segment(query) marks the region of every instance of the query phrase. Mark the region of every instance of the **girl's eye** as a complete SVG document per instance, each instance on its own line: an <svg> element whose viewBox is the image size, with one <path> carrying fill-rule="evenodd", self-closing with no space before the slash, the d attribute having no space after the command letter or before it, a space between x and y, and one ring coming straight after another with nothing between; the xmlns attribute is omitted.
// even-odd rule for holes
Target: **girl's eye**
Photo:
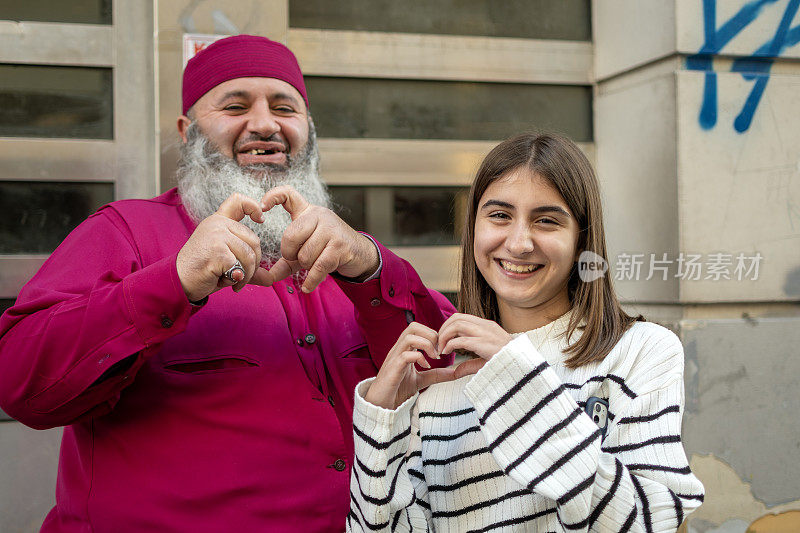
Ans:
<svg viewBox="0 0 800 533"><path fill-rule="evenodd" d="M491 213L488 218L499 219L508 219L510 218L508 214L501 212L494 212L496 213Z"/></svg>
<svg viewBox="0 0 800 533"><path fill-rule="evenodd" d="M538 222L546 224L549 224L554 225L559 223L555 220L550 218L543 218L538 220Z"/></svg>

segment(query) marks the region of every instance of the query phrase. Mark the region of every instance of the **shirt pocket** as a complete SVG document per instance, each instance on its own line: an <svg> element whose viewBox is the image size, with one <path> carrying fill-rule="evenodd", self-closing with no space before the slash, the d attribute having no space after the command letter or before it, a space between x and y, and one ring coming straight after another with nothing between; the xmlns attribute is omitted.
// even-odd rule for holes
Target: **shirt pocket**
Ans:
<svg viewBox="0 0 800 533"><path fill-rule="evenodd" d="M170 357L162 360L162 366L164 371L171 374L184 375L202 375L240 372L259 367L260 365L257 359L242 354L207 354L200 356L195 355L189 356Z"/></svg>

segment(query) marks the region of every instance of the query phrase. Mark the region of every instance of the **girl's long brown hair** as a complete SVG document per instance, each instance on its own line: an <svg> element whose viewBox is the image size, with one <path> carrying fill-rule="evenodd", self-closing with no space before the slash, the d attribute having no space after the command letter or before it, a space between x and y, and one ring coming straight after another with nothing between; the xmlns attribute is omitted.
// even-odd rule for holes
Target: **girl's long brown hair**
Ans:
<svg viewBox="0 0 800 533"><path fill-rule="evenodd" d="M578 223L579 231L577 251L592 251L607 261L607 256L599 185L593 169L583 152L569 139L552 134L523 134L500 143L483 160L470 190L466 222L464 226L461 254L461 279L458 300L458 311L499 322L499 310L495 294L478 269L474 257L474 232L478 203L488 187L495 181L515 170L524 168L548 180L561 194ZM633 317L624 312L613 289L611 278L607 275L590 282L583 282L578 275L578 266L576 262L568 281L568 295L573 312L567 328L566 336L569 340L584 320L585 326L578 340L567 348L566 367L573 368L604 359L631 325L642 317Z"/></svg>

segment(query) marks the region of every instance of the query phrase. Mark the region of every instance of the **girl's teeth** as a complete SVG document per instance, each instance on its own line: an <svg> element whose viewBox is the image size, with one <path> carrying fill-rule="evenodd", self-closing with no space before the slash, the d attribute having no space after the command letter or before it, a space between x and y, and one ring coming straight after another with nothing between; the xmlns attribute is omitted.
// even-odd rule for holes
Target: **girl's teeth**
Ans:
<svg viewBox="0 0 800 533"><path fill-rule="evenodd" d="M528 265L524 266L511 264L501 260L501 266L505 269L512 272L519 273L530 273L536 269L536 265Z"/></svg>

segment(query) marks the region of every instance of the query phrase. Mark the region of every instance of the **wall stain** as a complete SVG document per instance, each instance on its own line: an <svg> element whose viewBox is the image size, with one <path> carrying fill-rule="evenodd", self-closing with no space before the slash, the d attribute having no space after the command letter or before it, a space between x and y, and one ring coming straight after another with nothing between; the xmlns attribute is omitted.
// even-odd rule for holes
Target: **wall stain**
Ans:
<svg viewBox="0 0 800 533"><path fill-rule="evenodd" d="M745 533L795 533L800 532L800 511L788 511L783 513L766 515L754 521L747 529Z"/></svg>
<svg viewBox="0 0 800 533"><path fill-rule="evenodd" d="M704 394L718 385L725 384L732 386L738 381L746 378L748 374L745 366L741 365L738 369L732 372L712 378L708 380L701 394Z"/></svg>
<svg viewBox="0 0 800 533"><path fill-rule="evenodd" d="M788 296L800 296L800 266L791 271L787 274L785 282L783 288L784 293Z"/></svg>
<svg viewBox="0 0 800 533"><path fill-rule="evenodd" d="M767 533L800 532L800 499L776 506L769 507L753 495L750 483L745 482L732 467L723 460L711 454L705 455L693 454L690 463L693 472L705 486L706 495L704 503L689 516L679 531L683 533L710 533L714 532L759 533ZM800 497L799 490L795 497ZM789 529L779 529L785 527Z"/></svg>
<svg viewBox="0 0 800 533"><path fill-rule="evenodd" d="M684 359L685 363L684 374L685 398L685 412L690 413L698 413L700 407L699 396L699 371L697 347L697 341L693 340L689 342L685 342L684 351Z"/></svg>

